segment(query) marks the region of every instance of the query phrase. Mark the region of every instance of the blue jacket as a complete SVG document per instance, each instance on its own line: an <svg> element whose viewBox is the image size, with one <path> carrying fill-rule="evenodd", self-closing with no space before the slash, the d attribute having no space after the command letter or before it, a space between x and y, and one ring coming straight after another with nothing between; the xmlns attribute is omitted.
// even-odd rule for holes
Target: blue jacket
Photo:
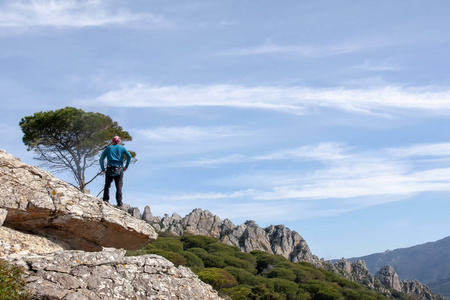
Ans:
<svg viewBox="0 0 450 300"><path fill-rule="evenodd" d="M116 144L107 147L103 152L99 160L101 169L103 171L105 171L104 159L107 158L107 166L123 166L124 162L124 154L127 158L125 169L126 167L127 169L131 161L131 155L127 149L123 146Z"/></svg>

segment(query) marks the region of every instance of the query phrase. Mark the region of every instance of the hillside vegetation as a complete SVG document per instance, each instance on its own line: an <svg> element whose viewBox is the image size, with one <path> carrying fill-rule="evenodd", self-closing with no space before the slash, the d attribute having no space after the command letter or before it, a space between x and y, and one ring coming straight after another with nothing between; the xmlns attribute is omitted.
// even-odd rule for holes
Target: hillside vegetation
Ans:
<svg viewBox="0 0 450 300"><path fill-rule="evenodd" d="M150 254L161 255L176 265L182 265L188 267L196 273L201 280L211 285L222 294L234 299L284 299L289 300L294 299L309 300L376 300L389 299L385 295L368 289L356 283L323 269L317 268L307 262L292 263L282 256L270 254L262 251L253 251L249 253L241 252L239 248L218 242L215 238L203 236L186 235L182 237L165 236L158 239L140 250L127 252L128 256ZM399 298L406 298L405 295L395 294Z"/></svg>

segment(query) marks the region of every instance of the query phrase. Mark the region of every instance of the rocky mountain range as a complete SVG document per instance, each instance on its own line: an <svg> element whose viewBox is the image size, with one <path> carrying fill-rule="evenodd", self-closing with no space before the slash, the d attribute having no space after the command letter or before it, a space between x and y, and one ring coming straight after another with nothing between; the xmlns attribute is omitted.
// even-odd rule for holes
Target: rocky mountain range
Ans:
<svg viewBox="0 0 450 300"><path fill-rule="evenodd" d="M378 253L356 258L350 258L349 261L364 260L368 268L372 273L376 272L382 267L386 265L391 265L396 271L401 279L410 280L416 279L428 285L437 293L450 297L450 237L445 238L437 241L400 249L396 249L391 251L388 250L382 253Z"/></svg>
<svg viewBox="0 0 450 300"><path fill-rule="evenodd" d="M25 268L27 282L34 299L132 299L220 299L216 291L198 279L196 275L182 266L176 267L170 262L156 255L146 255L138 257L124 257L124 249L138 249L155 239L159 233L178 235L190 234L212 236L227 244L235 246L246 252L260 250L284 256L293 262L306 261L319 268L324 268L389 295L394 291L412 294L415 299L440 300L444 298L435 295L425 286L417 281L401 281L391 266L385 266L373 277L363 260L352 262L343 260L334 264L325 261L312 254L306 242L298 233L280 225L261 228L252 220L236 226L228 219L222 220L208 211L197 208L185 217L174 214L161 217L152 215L150 207L146 207L142 214L137 208L129 207L119 209L107 204L95 197L80 192L72 186L39 168L27 165L5 151L0 150L0 226L0 257Z"/></svg>
<svg viewBox="0 0 450 300"><path fill-rule="evenodd" d="M260 250L284 256L293 262L304 261L311 263L317 267L324 268L351 280L387 294L393 291L408 294L413 294L420 299L444 299L439 296L435 296L429 287L416 280L401 280L392 266L384 265L373 273L368 269L364 260L357 260L353 262L343 259L334 263L325 261L312 254L306 242L298 233L287 228L283 225L271 225L265 228L261 228L253 221L248 221L238 226L234 225L229 219L222 220L207 210L195 209L183 218L175 213L170 216L166 214L162 217L152 215L150 207L146 206L142 215L137 208L128 208L129 212L137 218L142 218L152 225L159 232L166 232L178 236L188 234L212 236L227 244L238 247L245 252Z"/></svg>

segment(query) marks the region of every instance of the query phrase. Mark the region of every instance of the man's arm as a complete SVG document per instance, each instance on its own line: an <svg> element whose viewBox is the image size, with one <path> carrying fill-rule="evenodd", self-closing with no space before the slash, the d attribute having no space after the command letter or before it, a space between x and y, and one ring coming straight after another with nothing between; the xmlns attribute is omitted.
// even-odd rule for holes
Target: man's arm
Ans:
<svg viewBox="0 0 450 300"><path fill-rule="evenodd" d="M104 160L106 156L106 149L105 149L102 154L99 160L99 162L102 172L105 172Z"/></svg>
<svg viewBox="0 0 450 300"><path fill-rule="evenodd" d="M127 158L127 160L125 168L126 169L128 168L132 158L131 155L127 149L125 147L125 154Z"/></svg>

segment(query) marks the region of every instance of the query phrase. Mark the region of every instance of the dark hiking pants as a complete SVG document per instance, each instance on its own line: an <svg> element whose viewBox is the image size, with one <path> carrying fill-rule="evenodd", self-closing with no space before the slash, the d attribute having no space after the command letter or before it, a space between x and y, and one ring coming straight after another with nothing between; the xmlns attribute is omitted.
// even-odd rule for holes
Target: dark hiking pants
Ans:
<svg viewBox="0 0 450 300"><path fill-rule="evenodd" d="M113 180L114 180L116 189L116 199L118 207L123 205L122 198L123 177L124 173L122 171L121 174L117 176L110 176L106 174L104 191L103 200L108 202L110 198L109 193L110 187Z"/></svg>

